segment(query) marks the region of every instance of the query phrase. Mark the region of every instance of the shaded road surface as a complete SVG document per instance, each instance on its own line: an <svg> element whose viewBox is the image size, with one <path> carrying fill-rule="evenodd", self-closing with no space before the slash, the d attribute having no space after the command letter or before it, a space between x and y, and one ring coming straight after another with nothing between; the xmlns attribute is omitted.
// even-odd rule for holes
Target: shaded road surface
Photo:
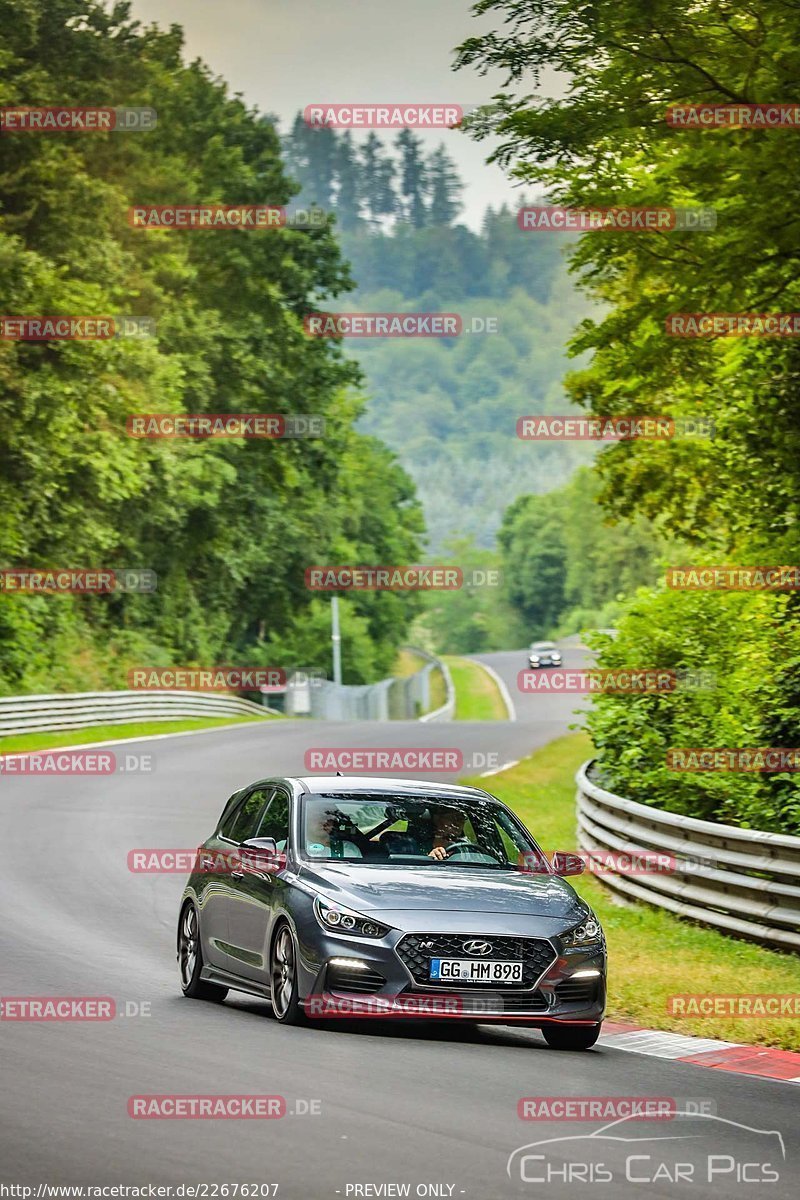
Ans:
<svg viewBox="0 0 800 1200"><path fill-rule="evenodd" d="M579 1194L590 1178L593 1197L797 1195L797 1088L604 1048L573 1055L549 1050L536 1031L436 1024L393 1026L379 1020L319 1029L281 1028L267 1005L238 995L220 1006L187 1001L180 996L174 956L174 929L183 876L130 874L125 861L132 847L194 847L209 833L227 795L261 775L302 773L308 747L460 747L469 768L471 755L494 755L500 765L567 731L573 698L517 696L514 684L523 655L486 656L509 684L517 706L517 721L490 725L277 723L150 741L119 749L154 755L153 774L120 773L104 778L31 778L0 775L3 857L0 879L0 990L4 996L112 996L119 1009L147 1004L151 1015L119 1016L107 1023L0 1022L0 1182L22 1184L276 1184L283 1200L311 1200L403 1194L493 1200L503 1197ZM550 1146L550 1183L522 1182L518 1160L506 1175L508 1155L526 1142L591 1133L599 1124L525 1122L516 1115L519 1098L534 1095L703 1097L725 1120L785 1135L787 1156L776 1184L737 1184L731 1172L708 1185L700 1171L690 1186L661 1177L657 1183L640 1182L676 1159L675 1142L633 1146L637 1162L627 1183L619 1143ZM281 1094L290 1112L279 1120L133 1120L126 1113L133 1094ZM715 1122L707 1141L711 1152L758 1163L776 1156L775 1139ZM637 1123L631 1136L665 1136L671 1123ZM528 1157L521 1167L526 1179L541 1179L541 1160ZM314 1102L319 1115L300 1115L304 1100ZM698 1152L695 1137L682 1158Z"/></svg>

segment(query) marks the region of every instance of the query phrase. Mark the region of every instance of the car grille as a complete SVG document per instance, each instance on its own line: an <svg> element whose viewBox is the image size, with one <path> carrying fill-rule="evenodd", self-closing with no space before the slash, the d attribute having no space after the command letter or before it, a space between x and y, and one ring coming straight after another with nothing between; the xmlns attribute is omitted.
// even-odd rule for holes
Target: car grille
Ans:
<svg viewBox="0 0 800 1200"><path fill-rule="evenodd" d="M329 965L327 972L327 986L330 991L364 994L375 994L385 986L386 981L384 977L377 972L344 967L339 965Z"/></svg>
<svg viewBox="0 0 800 1200"><path fill-rule="evenodd" d="M455 981L432 982L429 977L430 959L436 957L468 959L480 962L523 960L523 982L518 985L507 984L506 987L516 987L521 990L533 988L543 974L555 962L556 954L552 945L544 939L487 935L411 934L403 937L394 949L417 984L454 991L464 989ZM464 943L477 938L491 942L492 952L484 957L465 953ZM481 985L467 984L470 991Z"/></svg>
<svg viewBox="0 0 800 1200"><path fill-rule="evenodd" d="M568 981L558 984L554 990L558 1003L592 1003L596 1001L598 992L598 979L593 979Z"/></svg>

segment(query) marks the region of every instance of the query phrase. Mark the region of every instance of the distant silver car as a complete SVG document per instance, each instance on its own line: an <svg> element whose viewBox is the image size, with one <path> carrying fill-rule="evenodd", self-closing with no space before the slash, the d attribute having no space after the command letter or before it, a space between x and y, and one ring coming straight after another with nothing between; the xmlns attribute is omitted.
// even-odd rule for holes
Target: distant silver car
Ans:
<svg viewBox="0 0 800 1200"><path fill-rule="evenodd" d="M587 1050L598 1038L605 1007L606 949L603 932L593 911L563 877L585 869L579 854L555 854L551 863L511 809L481 789L418 781L357 777L309 777L262 780L235 794L226 805L214 833L202 846L181 901L177 943L182 989L186 997L221 1001L230 988L270 999L276 1019L287 1024L339 1015L426 1016L539 1027L552 1048Z"/></svg>
<svg viewBox="0 0 800 1200"><path fill-rule="evenodd" d="M562 666L562 655L556 644L552 642L543 641L532 643L529 649L528 662L531 668Z"/></svg>

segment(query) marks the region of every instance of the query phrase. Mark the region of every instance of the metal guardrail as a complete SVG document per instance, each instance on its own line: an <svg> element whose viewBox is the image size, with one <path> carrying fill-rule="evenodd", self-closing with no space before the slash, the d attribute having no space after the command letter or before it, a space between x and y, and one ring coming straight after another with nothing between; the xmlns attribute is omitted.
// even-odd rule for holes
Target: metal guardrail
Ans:
<svg viewBox="0 0 800 1200"><path fill-rule="evenodd" d="M165 721L188 717L255 715L266 717L270 711L263 706L236 696L183 691L154 690L137 692L119 691L0 697L0 738L12 734L67 730L102 724L109 725L140 721Z"/></svg>
<svg viewBox="0 0 800 1200"><path fill-rule="evenodd" d="M600 880L625 897L641 900L730 933L734 933L774 947L800 949L800 837L746 829L675 814L621 798L597 785L588 775L592 760L584 763L576 774L579 847L585 852L600 850L628 854L638 851L660 852L674 859L669 872L631 875L603 871Z"/></svg>

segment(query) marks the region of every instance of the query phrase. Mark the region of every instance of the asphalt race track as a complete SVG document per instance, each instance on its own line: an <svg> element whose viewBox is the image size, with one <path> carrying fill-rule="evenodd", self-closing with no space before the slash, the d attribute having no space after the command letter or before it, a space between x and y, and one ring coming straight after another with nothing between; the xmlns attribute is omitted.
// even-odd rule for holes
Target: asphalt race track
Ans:
<svg viewBox="0 0 800 1200"><path fill-rule="evenodd" d="M236 788L260 776L306 773L302 760L308 747L456 747L502 766L567 730L575 704L574 697L520 696L515 686L522 653L486 656L505 680L517 707L517 721L497 724L338 724L283 722L142 742L119 749L154 755L153 773L120 773L103 778L0 777L4 864L0 878L0 992L6 996L110 996L122 1014L107 1022L0 1022L0 1182L30 1185L50 1184L277 1184L281 1200L418 1195L488 1200L526 1196L661 1197L798 1196L797 1134L800 1093L796 1084L753 1078L601 1047L579 1055L550 1050L536 1031L439 1023L333 1022L322 1028L284 1028L273 1021L268 1004L235 995L220 1006L186 1000L180 994L174 949L177 906L184 875L130 873L128 850L144 847L194 847L210 832L224 801ZM630 1122L621 1133L638 1142L635 1167L625 1167L621 1142L556 1144L540 1159L507 1162L513 1150L538 1140L590 1134L599 1124L523 1122L516 1113L519 1099L532 1096L649 1096L703 1099L720 1117L684 1143L651 1139L678 1136L671 1122ZM285 1096L288 1114L276 1120L136 1120L127 1115L130 1095L175 1094ZM674 1182L675 1162L687 1165L700 1149L719 1156L711 1183L699 1167L691 1182ZM764 1180L766 1162L779 1169L777 1182ZM571 650L566 664L583 662L580 650Z"/></svg>

